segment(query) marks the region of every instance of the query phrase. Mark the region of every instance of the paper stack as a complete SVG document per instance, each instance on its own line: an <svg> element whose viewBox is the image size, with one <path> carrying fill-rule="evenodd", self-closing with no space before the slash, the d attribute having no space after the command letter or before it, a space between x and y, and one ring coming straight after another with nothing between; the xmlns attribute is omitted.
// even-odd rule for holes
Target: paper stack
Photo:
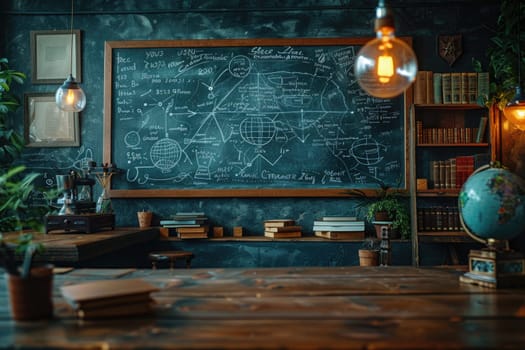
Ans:
<svg viewBox="0 0 525 350"><path fill-rule="evenodd" d="M61 292L65 299L75 310L78 317L85 319L108 318L136 315L142 315L151 312L154 302L149 293L159 290L156 287L140 279L123 279L121 280L100 280L65 286L61 286Z"/></svg>

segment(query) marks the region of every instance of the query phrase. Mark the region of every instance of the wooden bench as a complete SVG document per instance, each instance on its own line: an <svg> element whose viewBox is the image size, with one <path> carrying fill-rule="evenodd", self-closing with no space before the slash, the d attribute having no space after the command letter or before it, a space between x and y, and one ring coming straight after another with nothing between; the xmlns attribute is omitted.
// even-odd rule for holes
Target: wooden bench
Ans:
<svg viewBox="0 0 525 350"><path fill-rule="evenodd" d="M185 264L186 268L191 268L191 260L196 256L192 252L186 251L162 251L160 252L153 252L149 253L149 259L151 260L153 269L157 269L157 263L169 260L170 264L170 269L175 268L177 260L185 260Z"/></svg>

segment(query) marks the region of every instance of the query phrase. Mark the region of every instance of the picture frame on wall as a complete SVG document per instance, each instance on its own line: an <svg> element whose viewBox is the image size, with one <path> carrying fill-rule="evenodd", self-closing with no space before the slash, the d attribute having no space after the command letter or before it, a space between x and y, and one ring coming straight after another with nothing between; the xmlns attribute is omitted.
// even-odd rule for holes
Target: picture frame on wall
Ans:
<svg viewBox="0 0 525 350"><path fill-rule="evenodd" d="M54 93L25 93L24 98L25 111L24 118L24 136L26 147L72 147L80 145L79 117L79 113L75 112L67 112L58 108L55 101Z"/></svg>
<svg viewBox="0 0 525 350"><path fill-rule="evenodd" d="M81 30L54 30L52 31L30 31L30 37L32 64L32 84L60 84L64 82L71 73L77 82L82 82L81 65Z"/></svg>

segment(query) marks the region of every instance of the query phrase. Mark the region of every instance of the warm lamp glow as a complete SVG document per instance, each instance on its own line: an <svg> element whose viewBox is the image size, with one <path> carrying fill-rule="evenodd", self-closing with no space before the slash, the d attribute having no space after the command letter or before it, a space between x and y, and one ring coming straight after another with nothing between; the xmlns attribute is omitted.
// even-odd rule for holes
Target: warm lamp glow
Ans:
<svg viewBox="0 0 525 350"><path fill-rule="evenodd" d="M366 44L358 53L355 64L354 71L357 80L362 89L372 96L382 98L390 98L398 96L406 90L415 80L418 68L416 56L411 47L403 41L395 37L394 30L393 17L390 10L384 6L384 1L379 1L379 5L376 9L376 21L375 25L377 37Z"/></svg>
<svg viewBox="0 0 525 350"><path fill-rule="evenodd" d="M390 56L380 56L378 60L378 67L377 72L379 79L381 83L387 83L391 80L390 79L394 74L394 65L393 58Z"/></svg>
<svg viewBox="0 0 525 350"><path fill-rule="evenodd" d="M86 97L84 92L71 74L69 76L59 88L56 92L55 97L55 102L60 109L69 112L80 112L85 108L86 102ZM73 62L73 49L74 45L78 45L78 43L74 43L73 26L74 4L74 0L71 0L71 16L70 33L71 37L70 46L70 71L72 70Z"/></svg>
<svg viewBox="0 0 525 350"><path fill-rule="evenodd" d="M86 97L83 91L75 80L71 74L60 88L56 92L55 97L55 101L59 108L65 111L70 112L78 112L82 111L85 107L86 103Z"/></svg>
<svg viewBox="0 0 525 350"><path fill-rule="evenodd" d="M525 130L525 99L522 94L520 86L516 88L516 93L512 100L508 103L503 111L504 114L507 119L520 130Z"/></svg>

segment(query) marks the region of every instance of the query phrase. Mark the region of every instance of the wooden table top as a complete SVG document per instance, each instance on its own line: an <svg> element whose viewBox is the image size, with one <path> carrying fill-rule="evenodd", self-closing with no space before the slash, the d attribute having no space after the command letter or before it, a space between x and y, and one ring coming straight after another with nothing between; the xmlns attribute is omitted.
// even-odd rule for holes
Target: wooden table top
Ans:
<svg viewBox="0 0 525 350"><path fill-rule="evenodd" d="M159 270L111 270L77 269L65 274L54 275L54 320L26 323L11 321L8 313L4 278L0 283L0 347L55 349L288 349L523 349L525 345L525 289L506 289L494 290L458 282L460 272L449 269L402 267L311 267L305 268L191 269ZM63 301L59 286L92 280L113 278L141 278L159 287L160 291L152 294L156 302L155 313L147 316L89 321L76 319L73 310Z"/></svg>
<svg viewBox="0 0 525 350"><path fill-rule="evenodd" d="M63 263L74 263L87 260L105 254L110 253L129 246L153 240L159 238L159 233L158 229L152 228L145 229L135 228L117 228L113 230L103 231L96 233L78 233L52 232L48 234L34 234L34 240L43 244L46 249L34 257L36 261L44 261L52 263L60 262ZM8 233L3 235L10 245L15 245L18 233Z"/></svg>

